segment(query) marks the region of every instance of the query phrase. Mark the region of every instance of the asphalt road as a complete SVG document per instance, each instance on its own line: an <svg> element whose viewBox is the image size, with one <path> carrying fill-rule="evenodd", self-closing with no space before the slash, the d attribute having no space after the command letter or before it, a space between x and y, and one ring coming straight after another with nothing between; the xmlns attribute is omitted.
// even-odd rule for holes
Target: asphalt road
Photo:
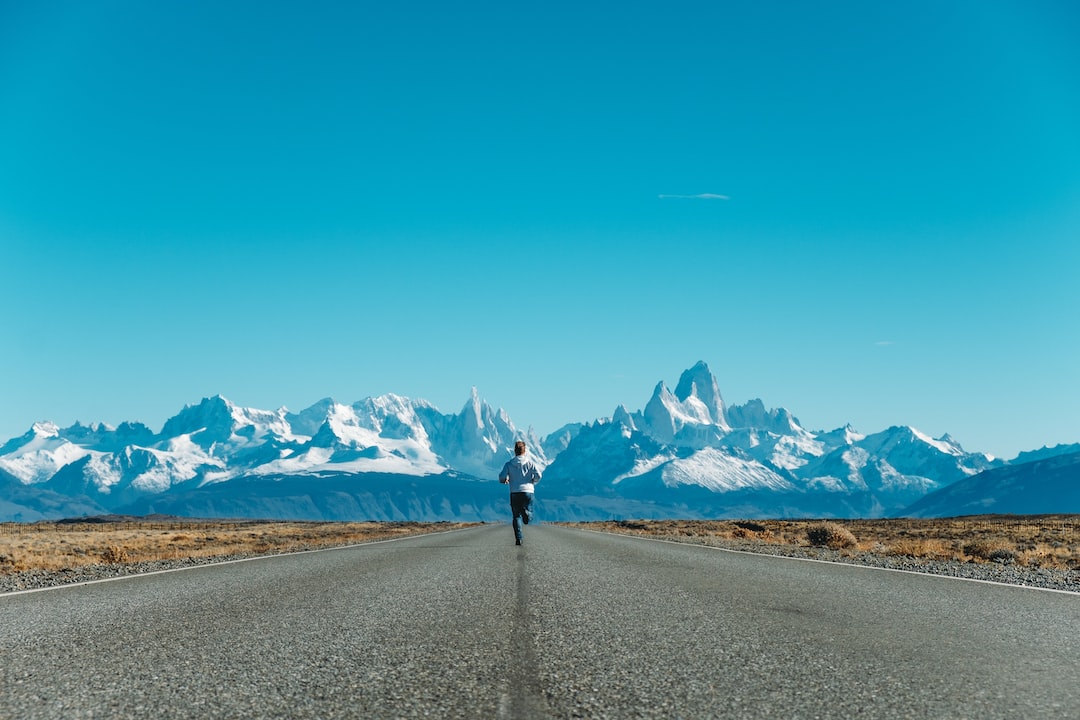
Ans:
<svg viewBox="0 0 1080 720"><path fill-rule="evenodd" d="M526 545L515 548L510 526L493 526L336 550L241 562L48 591L0 596L0 717L5 718L609 718L1075 718L1080 716L1080 596L739 553L535 525L526 529Z"/></svg>

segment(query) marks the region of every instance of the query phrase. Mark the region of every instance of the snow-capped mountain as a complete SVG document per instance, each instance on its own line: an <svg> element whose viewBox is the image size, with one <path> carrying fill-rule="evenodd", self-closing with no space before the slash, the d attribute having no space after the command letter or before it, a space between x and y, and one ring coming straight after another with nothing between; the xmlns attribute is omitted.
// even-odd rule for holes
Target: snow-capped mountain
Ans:
<svg viewBox="0 0 1080 720"><path fill-rule="evenodd" d="M63 437L60 428L52 422L35 423L27 433L20 437L11 440L0 448L0 468L26 484L34 484L46 481L50 478L61 468L90 454L89 450Z"/></svg>
<svg viewBox="0 0 1080 720"><path fill-rule="evenodd" d="M284 408L274 411L239 407L218 395L182 409L155 434L143 425L125 424L119 427L75 425L64 430L51 423L37 423L25 434L0 447L0 469L25 486L84 500L96 507L116 510L152 497L162 504L168 495L205 491L214 486L253 489L247 484L231 484L238 479L263 479L270 482L286 477L366 476L419 477L444 475L494 477L510 454L515 439L523 438L531 444L537 462L546 463L541 444L530 431L518 432L504 411L494 411L475 392L458 415L444 415L428 402L387 395L345 405L327 398L294 415Z"/></svg>
<svg viewBox="0 0 1080 720"><path fill-rule="evenodd" d="M538 499L548 520L629 517L879 516L897 513L931 492L1005 464L980 453L969 453L948 435L935 439L904 425L865 435L848 426L826 432L807 430L787 409L767 409L759 399L729 407L720 393L718 381L703 361L682 373L673 392L661 381L640 411L617 407L610 418L567 425L543 439L516 427L506 412L490 407L474 388L460 412L446 415L428 402L389 394L344 405L328 397L299 412L243 408L218 395L184 408L156 433L139 423L60 427L44 421L0 447L0 518L34 519L101 512L165 512L201 516L410 519L503 519L506 491L493 481L517 438L527 440L534 460L546 469Z"/></svg>
<svg viewBox="0 0 1080 720"><path fill-rule="evenodd" d="M609 421L599 421L580 430L550 465L548 477L572 497L633 496L639 503L651 497L671 499L671 489L693 487L710 491L683 510L684 514L700 516L791 515L851 515L878 516L898 511L929 491L993 466L996 462L984 454L966 452L948 436L936 440L910 427L894 427L872 435L861 435L849 426L829 432L810 432L786 409L767 410L759 399L740 406L725 406L715 378L705 363L700 362L682 374L673 394L661 381L642 412L630 413L620 405ZM647 511L661 517L670 510L661 503Z"/></svg>

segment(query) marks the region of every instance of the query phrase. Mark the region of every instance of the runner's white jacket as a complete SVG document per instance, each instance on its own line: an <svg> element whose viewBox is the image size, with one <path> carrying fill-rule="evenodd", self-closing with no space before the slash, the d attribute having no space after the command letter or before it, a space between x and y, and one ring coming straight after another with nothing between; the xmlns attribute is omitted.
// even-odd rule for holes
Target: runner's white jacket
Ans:
<svg viewBox="0 0 1080 720"><path fill-rule="evenodd" d="M525 455L518 455L507 462L499 476L500 481L509 479L510 485L510 492L521 492L534 493L534 483L539 482L542 476L541 472L531 461L526 459Z"/></svg>

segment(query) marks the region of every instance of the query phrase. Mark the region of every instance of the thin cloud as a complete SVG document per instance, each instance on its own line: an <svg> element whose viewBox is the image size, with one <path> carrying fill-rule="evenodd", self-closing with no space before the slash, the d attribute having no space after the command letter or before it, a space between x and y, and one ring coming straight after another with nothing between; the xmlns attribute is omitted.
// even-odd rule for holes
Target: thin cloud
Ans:
<svg viewBox="0 0 1080 720"><path fill-rule="evenodd" d="M895 341L887 340L878 341L874 344L879 347L885 347L895 345Z"/></svg>
<svg viewBox="0 0 1080 720"><path fill-rule="evenodd" d="M702 194L687 195L665 194L660 194L659 199L681 199L704 200L728 200L731 198L725 195L710 193L700 193Z"/></svg>

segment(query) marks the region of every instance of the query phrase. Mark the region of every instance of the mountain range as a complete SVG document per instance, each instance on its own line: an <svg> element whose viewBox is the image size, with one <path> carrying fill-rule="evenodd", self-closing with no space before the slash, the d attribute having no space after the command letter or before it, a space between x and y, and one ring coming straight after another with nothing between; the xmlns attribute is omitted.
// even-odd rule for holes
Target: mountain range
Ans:
<svg viewBox="0 0 1080 720"><path fill-rule="evenodd" d="M184 408L157 432L140 423L75 425L65 428L44 421L0 446L0 519L27 521L107 513L306 519L503 520L507 516L505 489L494 481L516 439L525 439L545 476L538 490L539 512L549 521L641 517L877 517L908 514L958 514L957 510L1010 512L1016 501L989 486L1033 474L1052 478L1023 484L1046 499L1030 507L1058 505L1054 512L1080 512L1080 493L1063 493L1060 486L1078 482L1080 445L1033 451L1009 463L983 453L967 452L949 435L933 438L902 424L866 436L847 426L828 431L809 431L787 409L767 409L759 399L728 407L708 366L701 361L682 374L673 391L660 381L641 411L618 406L610 417L570 424L543 438L516 427L505 411L492 409L474 389L460 412L446 415L428 402L389 394L345 405L327 398L299 412L243 408L218 395Z"/></svg>

